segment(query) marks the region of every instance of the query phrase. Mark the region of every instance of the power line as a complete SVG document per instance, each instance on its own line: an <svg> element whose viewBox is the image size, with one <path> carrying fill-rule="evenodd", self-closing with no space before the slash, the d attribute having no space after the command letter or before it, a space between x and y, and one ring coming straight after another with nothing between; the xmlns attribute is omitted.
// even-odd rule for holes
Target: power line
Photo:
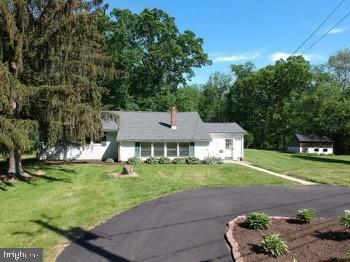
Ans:
<svg viewBox="0 0 350 262"><path fill-rule="evenodd" d="M338 22L325 33L318 39L312 44L310 45L308 49L303 52L302 55L309 51L312 48L320 41L325 37L327 36L330 31L331 31L337 26L350 15L350 12L349 12L343 16Z"/></svg>
<svg viewBox="0 0 350 262"><path fill-rule="evenodd" d="M346 0L342 0L334 10L326 17L323 21L312 33L307 39L303 41L303 43L289 56L292 56L301 49L312 36L314 36L314 35L328 20L339 8L345 1Z"/></svg>

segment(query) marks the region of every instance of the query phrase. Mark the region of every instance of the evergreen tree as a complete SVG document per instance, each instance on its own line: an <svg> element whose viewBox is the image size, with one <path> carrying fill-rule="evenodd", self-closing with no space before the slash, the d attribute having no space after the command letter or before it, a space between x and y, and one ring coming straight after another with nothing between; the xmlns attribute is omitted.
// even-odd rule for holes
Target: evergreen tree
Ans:
<svg viewBox="0 0 350 262"><path fill-rule="evenodd" d="M5 0L0 2L0 60L2 64L0 68L1 98L8 96L5 100L1 99L0 108L1 118L1 153L9 157L9 173L16 174L21 174L20 155L29 148L29 142L33 140L28 128L29 123L33 127L38 126L39 139L49 146L60 143L66 144L72 142L73 137L77 143L84 143L86 138L94 138L100 135L100 128L101 90L96 81L98 75L111 72L105 69L109 62L109 58L104 54L103 37L98 33L97 24L100 14L105 9L101 0L88 1L84 0ZM18 163L15 168L13 163Z"/></svg>

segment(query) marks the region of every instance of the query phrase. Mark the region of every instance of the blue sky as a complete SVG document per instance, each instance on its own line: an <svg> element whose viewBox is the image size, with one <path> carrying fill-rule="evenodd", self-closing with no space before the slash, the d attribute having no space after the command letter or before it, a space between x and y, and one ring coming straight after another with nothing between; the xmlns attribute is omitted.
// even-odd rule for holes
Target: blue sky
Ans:
<svg viewBox="0 0 350 262"><path fill-rule="evenodd" d="M127 8L135 12L140 12L145 8L161 8L176 19L176 24L181 31L188 29L194 31L196 35L204 39L204 49L214 64L195 70L196 75L191 82L201 84L206 82L210 74L216 71L229 72L229 64L240 64L250 61L254 62L258 68L272 63L276 59L287 56L296 49L340 2L340 0L263 0L137 0L107 0L111 8ZM326 62L328 57L340 49L350 47L350 15L313 48L304 55L312 64L318 64ZM350 10L350 0L346 0L338 10L308 43L304 47L301 52L307 49L310 45L335 24Z"/></svg>

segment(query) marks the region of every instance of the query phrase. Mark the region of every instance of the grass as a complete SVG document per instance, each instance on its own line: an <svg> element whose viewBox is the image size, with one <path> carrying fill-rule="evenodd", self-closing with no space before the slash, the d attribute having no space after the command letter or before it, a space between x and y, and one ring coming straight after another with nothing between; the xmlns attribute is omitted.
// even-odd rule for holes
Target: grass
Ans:
<svg viewBox="0 0 350 262"><path fill-rule="evenodd" d="M0 247L40 247L44 248L45 261L53 261L63 244L69 239L76 239L77 233L91 228L118 213L149 200L178 191L197 188L227 186L292 185L292 182L272 176L265 175L241 166L230 164L224 164L215 166L195 165L141 165L134 167L139 176L130 178L116 178L106 175L120 170L122 166L102 164L43 164L35 162L26 161L26 169L31 172L41 170L45 174L30 183L18 181L8 185L0 184L0 210Z"/></svg>
<svg viewBox="0 0 350 262"><path fill-rule="evenodd" d="M250 161L254 165L261 167L280 173L319 183L335 185L350 186L350 155L337 155L323 156L285 153L274 151L250 149L246 149L245 154L246 160Z"/></svg>

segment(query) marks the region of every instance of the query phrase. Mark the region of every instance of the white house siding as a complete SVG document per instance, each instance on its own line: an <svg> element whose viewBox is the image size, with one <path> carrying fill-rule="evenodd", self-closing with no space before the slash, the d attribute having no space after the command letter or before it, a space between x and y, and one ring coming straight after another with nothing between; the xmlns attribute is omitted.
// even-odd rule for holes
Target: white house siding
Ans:
<svg viewBox="0 0 350 262"><path fill-rule="evenodd" d="M107 132L106 137L106 144L98 143L93 143L83 146L61 146L46 148L41 149L38 155L39 159L44 160L102 160L110 158L117 160L117 156L118 150L116 138L116 132Z"/></svg>
<svg viewBox="0 0 350 262"><path fill-rule="evenodd" d="M301 153L318 154L322 155L320 154L326 155L333 154L333 148L331 147L326 148L322 147L289 147L286 149L290 152L297 153ZM322 151L325 149L327 149L327 152ZM315 150L316 148L316 152ZM317 150L318 148L318 152Z"/></svg>
<svg viewBox="0 0 350 262"><path fill-rule="evenodd" d="M127 161L129 158L134 157L135 153L135 142L125 141L119 143L119 161Z"/></svg>
<svg viewBox="0 0 350 262"><path fill-rule="evenodd" d="M203 160L209 156L209 146L210 142L208 141L196 141L195 143L194 154L196 157L202 160Z"/></svg>
<svg viewBox="0 0 350 262"><path fill-rule="evenodd" d="M243 134L233 133L210 133L212 140L209 145L208 152L209 150L209 155L212 156L219 157L223 159L226 159L232 156L233 161L234 160L239 160L244 157L243 151L244 142L244 138ZM233 149L231 155L226 149L226 139L232 139L232 141Z"/></svg>

